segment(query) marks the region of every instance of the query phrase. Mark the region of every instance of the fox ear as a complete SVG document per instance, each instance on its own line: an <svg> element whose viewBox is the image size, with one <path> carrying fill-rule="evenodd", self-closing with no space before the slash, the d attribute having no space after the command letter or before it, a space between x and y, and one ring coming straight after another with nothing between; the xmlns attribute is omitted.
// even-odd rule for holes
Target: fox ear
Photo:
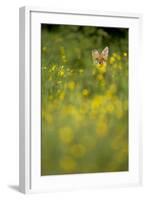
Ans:
<svg viewBox="0 0 146 200"><path fill-rule="evenodd" d="M93 51L92 49L92 59L95 60L99 58L99 54L98 50L94 49Z"/></svg>
<svg viewBox="0 0 146 200"><path fill-rule="evenodd" d="M97 62L98 57L99 59L99 54L98 50L94 49L93 51L92 49L92 55L93 63L96 64Z"/></svg>
<svg viewBox="0 0 146 200"><path fill-rule="evenodd" d="M109 49L110 48L106 47L105 48L102 52L101 54L105 60L107 60L109 51Z"/></svg>

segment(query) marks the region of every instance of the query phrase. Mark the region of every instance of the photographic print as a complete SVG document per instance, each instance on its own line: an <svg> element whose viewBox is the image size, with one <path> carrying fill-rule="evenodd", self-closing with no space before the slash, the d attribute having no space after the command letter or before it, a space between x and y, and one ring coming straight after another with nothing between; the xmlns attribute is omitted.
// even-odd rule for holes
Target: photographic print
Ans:
<svg viewBox="0 0 146 200"><path fill-rule="evenodd" d="M88 26L67 25L47 24L41 24L41 176L50 175L77 174L82 173L117 172L128 171L128 28L115 28Z"/></svg>

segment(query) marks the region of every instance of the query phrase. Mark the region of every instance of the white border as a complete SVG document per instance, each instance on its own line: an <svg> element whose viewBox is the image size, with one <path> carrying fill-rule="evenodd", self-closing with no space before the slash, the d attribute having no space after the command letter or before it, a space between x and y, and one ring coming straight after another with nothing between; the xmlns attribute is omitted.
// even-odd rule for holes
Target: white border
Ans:
<svg viewBox="0 0 146 200"><path fill-rule="evenodd" d="M60 12L37 8L25 8L20 8L20 191L24 192L24 193L60 190L67 190L78 188L93 188L111 186L120 186L137 185L141 183L141 150L140 143L141 145L140 128L140 107L138 103L140 94L140 80L139 73L140 59L137 51L140 47L140 27L141 15L137 14L130 14L88 11L88 12L79 11L78 13L71 11L66 12L64 11ZM40 27L40 23L65 24L87 25L94 26L117 27L129 28L129 172L99 173L87 174L65 175L45 176L41 177L40 172L40 140L40 109L41 111L40 102L40 69Z"/></svg>

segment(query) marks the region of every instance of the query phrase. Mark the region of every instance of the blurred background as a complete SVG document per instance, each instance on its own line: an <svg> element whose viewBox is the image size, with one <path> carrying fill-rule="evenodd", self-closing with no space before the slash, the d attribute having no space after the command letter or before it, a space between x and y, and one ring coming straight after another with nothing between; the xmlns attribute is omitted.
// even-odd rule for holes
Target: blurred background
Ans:
<svg viewBox="0 0 146 200"><path fill-rule="evenodd" d="M128 29L120 28L106 28L102 27L82 26L78 26L56 25L52 25L42 24L42 35L43 55L42 64L47 65L53 64L57 62L60 64L64 64L64 59L63 61L60 57L61 51L61 47L65 49L65 56L67 57L68 61L69 64L73 64L74 67L78 67L85 66L91 64L91 53L92 49L97 49L100 51L107 46L108 46L110 50L110 55L114 52L120 52L118 53L127 52L128 50ZM46 53L45 55L45 51L46 49Z"/></svg>
<svg viewBox="0 0 146 200"><path fill-rule="evenodd" d="M42 105L41 128L41 175L58 174L81 173L128 171L128 29L118 28L110 28L86 26L62 25L50 25L42 24L41 31L41 99ZM93 64L91 53L92 49L98 49L100 53L107 45L109 48L109 55L107 63L102 66Z"/></svg>

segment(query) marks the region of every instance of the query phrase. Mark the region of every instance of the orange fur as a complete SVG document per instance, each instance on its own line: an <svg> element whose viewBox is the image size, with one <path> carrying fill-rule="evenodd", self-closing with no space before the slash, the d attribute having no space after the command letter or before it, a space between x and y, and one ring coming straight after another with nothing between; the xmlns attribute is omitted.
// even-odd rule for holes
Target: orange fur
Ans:
<svg viewBox="0 0 146 200"><path fill-rule="evenodd" d="M95 49L93 50L92 51L92 55L93 63L98 64L96 63L102 64L106 63L106 62L108 58L109 49L107 46L101 53L97 52L99 51Z"/></svg>

